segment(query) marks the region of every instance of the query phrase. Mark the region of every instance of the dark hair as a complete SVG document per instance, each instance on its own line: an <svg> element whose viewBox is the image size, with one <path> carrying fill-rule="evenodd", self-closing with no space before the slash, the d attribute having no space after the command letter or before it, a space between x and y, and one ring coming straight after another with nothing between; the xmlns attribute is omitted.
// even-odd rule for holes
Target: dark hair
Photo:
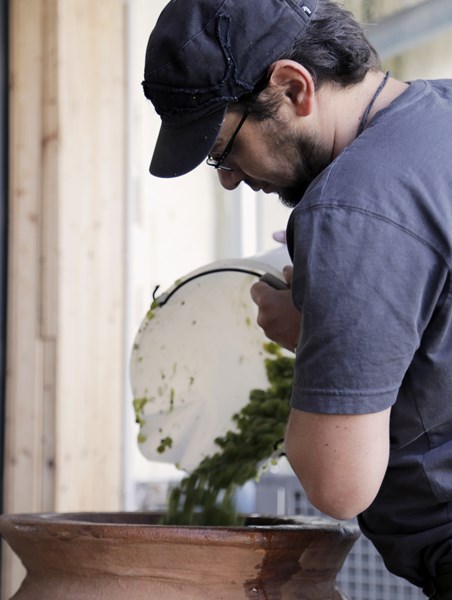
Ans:
<svg viewBox="0 0 452 600"><path fill-rule="evenodd" d="M363 80L368 70L377 70L380 66L378 54L367 39L362 27L348 10L331 0L319 0L317 9L309 26L291 52L281 58L291 59L298 62L308 69L318 89L325 81L333 81L343 87L357 83Z"/></svg>
<svg viewBox="0 0 452 600"><path fill-rule="evenodd" d="M326 82L333 82L344 88L362 81L368 71L380 69L380 60L376 51L367 39L363 29L350 12L333 0L318 0L318 6L309 26L291 50L280 57L280 59L290 59L303 65L310 72L317 90ZM272 95L255 93L247 97L242 97L237 104L241 106L246 103L249 107L255 119L262 120L273 117L276 113L279 105L279 98Z"/></svg>

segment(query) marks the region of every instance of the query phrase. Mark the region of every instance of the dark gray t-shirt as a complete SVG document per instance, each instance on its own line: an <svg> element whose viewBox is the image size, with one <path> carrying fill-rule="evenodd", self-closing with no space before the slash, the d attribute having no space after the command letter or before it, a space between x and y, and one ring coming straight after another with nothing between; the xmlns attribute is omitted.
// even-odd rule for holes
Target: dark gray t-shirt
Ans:
<svg viewBox="0 0 452 600"><path fill-rule="evenodd" d="M391 448L389 466L376 500L359 518L362 530L380 550L388 569L420 586L433 576L437 557L452 549L452 91L452 81L416 81L388 107L377 114L365 131L316 179L290 217L287 240L294 264L293 301L302 312L302 331L296 360L292 406L303 411L337 414L367 414L391 407Z"/></svg>

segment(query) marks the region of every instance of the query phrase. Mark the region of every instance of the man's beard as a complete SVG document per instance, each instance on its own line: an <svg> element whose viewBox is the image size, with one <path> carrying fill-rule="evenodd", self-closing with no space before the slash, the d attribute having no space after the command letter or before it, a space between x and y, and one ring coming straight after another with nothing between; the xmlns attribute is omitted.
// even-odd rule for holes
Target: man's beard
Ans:
<svg viewBox="0 0 452 600"><path fill-rule="evenodd" d="M279 140L276 147L281 148L284 146L288 148L292 147L292 152L288 153L289 159L293 161L295 171L294 176L294 182L291 186L277 189L277 193L283 205L290 208L295 207L301 200L309 186L314 180L332 161L331 154L314 136L304 136L286 135L278 133ZM274 137L272 142L275 143ZM283 137L287 138L283 141Z"/></svg>
<svg viewBox="0 0 452 600"><path fill-rule="evenodd" d="M316 136L307 134L302 137L293 133L284 121L274 117L266 121L265 134L269 147L275 156L284 157L293 167L293 184L287 187L279 187L276 191L283 205L289 208L294 208L298 204L313 181L332 161L331 149L327 150Z"/></svg>

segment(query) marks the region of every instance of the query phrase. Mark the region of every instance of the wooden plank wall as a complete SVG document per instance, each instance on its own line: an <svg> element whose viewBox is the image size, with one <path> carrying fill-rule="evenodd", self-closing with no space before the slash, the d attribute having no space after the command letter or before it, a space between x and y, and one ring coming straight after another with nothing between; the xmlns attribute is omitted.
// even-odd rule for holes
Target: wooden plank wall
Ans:
<svg viewBox="0 0 452 600"><path fill-rule="evenodd" d="M118 510L121 504L122 428L124 377L123 329L124 325L125 218L125 6L121 0L16 0L11 3L11 55L10 237L6 443L5 466L5 512ZM2 599L9 598L24 575L11 553L4 553Z"/></svg>

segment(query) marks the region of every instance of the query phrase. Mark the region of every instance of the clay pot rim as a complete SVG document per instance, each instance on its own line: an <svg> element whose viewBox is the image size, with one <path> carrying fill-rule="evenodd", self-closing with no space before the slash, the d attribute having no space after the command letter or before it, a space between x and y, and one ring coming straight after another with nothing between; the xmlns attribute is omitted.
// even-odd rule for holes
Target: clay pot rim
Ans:
<svg viewBox="0 0 452 600"><path fill-rule="evenodd" d="M43 523L81 524L95 526L122 527L127 526L145 528L202 529L228 530L273 529L323 530L328 529L334 530L346 528L359 529L352 523L340 521L327 518L295 515L279 516L260 514L245 515L249 523L244 525L226 526L213 525L209 526L187 525L167 525L146 521L146 518L164 516L164 511L77 511L75 512L4 513L0 515L0 521L18 522ZM104 519L131 518L131 521L115 520L103 520Z"/></svg>
<svg viewBox="0 0 452 600"><path fill-rule="evenodd" d="M67 598L73 600L88 597L123 600L125 595L132 600L145 597L181 599L186 597L208 599L247 597L295 598L299 588L310 597L331 599L342 597L336 590L335 579L357 536L354 528L312 519L303 519L305 529L282 527L277 531L266 525L265 530L245 527L235 528L194 528L190 526L173 527L164 525L119 527L118 523L92 524L95 513L31 513L0 516L0 532L26 568L27 575L20 598ZM101 519L126 517L127 513L96 513ZM92 520L77 521L73 518L86 516Z"/></svg>
<svg viewBox="0 0 452 600"><path fill-rule="evenodd" d="M278 537L287 539L286 535L298 535L302 532L308 533L320 530L326 535L357 539L359 535L359 527L350 523L310 517L269 517L262 515L250 515L250 520L267 519L271 523L264 525L224 526L167 525L136 521L136 520L163 514L158 512L70 512L66 513L22 513L0 515L0 534L7 538L7 533L12 530L27 532L33 531L48 536L60 536L85 535L98 537L123 538L126 528L128 537L132 536L143 540L156 539L161 541L183 539L185 543L196 543L212 536L219 542L246 540L256 536L263 538L270 536L273 540ZM134 518L135 522L104 520L110 518L128 518Z"/></svg>

